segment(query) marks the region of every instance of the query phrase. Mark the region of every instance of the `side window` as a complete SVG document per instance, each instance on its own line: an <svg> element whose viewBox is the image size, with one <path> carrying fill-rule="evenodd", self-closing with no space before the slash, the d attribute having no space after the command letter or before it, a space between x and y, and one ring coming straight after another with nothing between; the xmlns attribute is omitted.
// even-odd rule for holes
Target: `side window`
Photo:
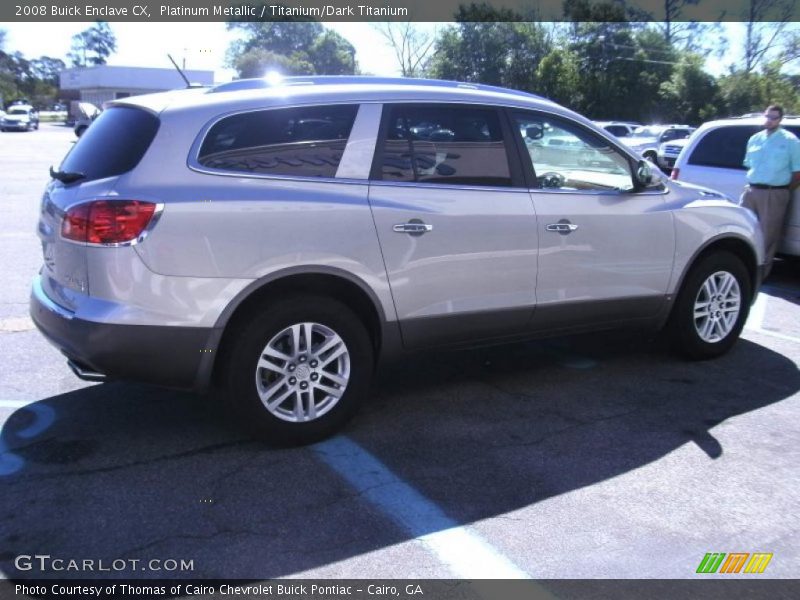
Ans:
<svg viewBox="0 0 800 600"><path fill-rule="evenodd" d="M694 165L746 170L742 163L744 158L747 142L750 137L761 129L759 126L752 126L742 125L736 126L724 127L710 131L700 139L691 155L688 159L688 163Z"/></svg>
<svg viewBox="0 0 800 600"><path fill-rule="evenodd" d="M233 115L222 119L210 128L202 144L198 158L199 164L206 167L223 170L256 174L331 178L335 175L349 136L358 109L357 105L332 105L255 111Z"/></svg>
<svg viewBox="0 0 800 600"><path fill-rule="evenodd" d="M610 125L605 127L606 131L617 137L624 137L628 135L629 131L626 126L618 125Z"/></svg>
<svg viewBox="0 0 800 600"><path fill-rule="evenodd" d="M384 181L486 186L511 186L512 182L506 148L497 111L490 108L442 105L388 105L388 124L384 138L379 141L380 179Z"/></svg>
<svg viewBox="0 0 800 600"><path fill-rule="evenodd" d="M519 113L514 115L515 125L522 136L536 176L536 188L574 191L587 190L629 190L634 188L630 164L627 156L608 144L606 140L574 124L547 116Z"/></svg>

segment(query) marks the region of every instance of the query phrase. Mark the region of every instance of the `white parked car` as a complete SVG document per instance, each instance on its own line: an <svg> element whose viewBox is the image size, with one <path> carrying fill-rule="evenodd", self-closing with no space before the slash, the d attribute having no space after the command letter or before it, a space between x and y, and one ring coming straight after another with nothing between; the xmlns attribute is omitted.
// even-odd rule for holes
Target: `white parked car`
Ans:
<svg viewBox="0 0 800 600"><path fill-rule="evenodd" d="M675 162L671 179L695 184L715 189L735 200L739 199L746 184L746 168L742 165L749 137L763 128L763 115L711 121L701 126L691 137ZM800 256L800 190L795 190L787 217L787 227L778 252L790 256ZM782 127L800 137L800 117L784 117Z"/></svg>
<svg viewBox="0 0 800 600"><path fill-rule="evenodd" d="M636 151L644 158L654 163L657 163L657 152L660 144L678 139L688 138L695 129L687 125L673 125L651 125L639 127L629 136L621 139L627 146Z"/></svg>
<svg viewBox="0 0 800 600"><path fill-rule="evenodd" d="M632 134L633 132L639 125L632 123L616 121L594 121L595 125L599 126L616 137L626 137Z"/></svg>
<svg viewBox="0 0 800 600"><path fill-rule="evenodd" d="M663 143L659 146L657 154L657 163L660 168L667 170L671 170L676 162L678 156L688 142L690 138L684 138Z"/></svg>
<svg viewBox="0 0 800 600"><path fill-rule="evenodd" d="M3 132L16 130L17 131L23 131L38 130L39 126L39 116L38 112L33 106L25 104L17 104L9 107L7 111L0 120L0 128Z"/></svg>

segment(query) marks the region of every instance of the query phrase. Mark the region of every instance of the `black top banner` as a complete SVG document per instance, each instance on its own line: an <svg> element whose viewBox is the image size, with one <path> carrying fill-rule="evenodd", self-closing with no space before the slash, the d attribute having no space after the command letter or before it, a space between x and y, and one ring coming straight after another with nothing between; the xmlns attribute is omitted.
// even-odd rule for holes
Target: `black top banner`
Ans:
<svg viewBox="0 0 800 600"><path fill-rule="evenodd" d="M462 0L352 0L348 1L318 0L237 2L232 0L169 0L153 3L146 0L49 0L38 2L27 0L0 2L0 22L62 21L157 22L272 21L291 21L446 22L455 20L459 7L473 4ZM800 20L800 3L795 0L776 0L769 2L754 2L750 0L703 0L678 7L679 3L655 0L490 0L474 3L485 5L486 20L519 21L648 21L655 22L704 21L759 22Z"/></svg>

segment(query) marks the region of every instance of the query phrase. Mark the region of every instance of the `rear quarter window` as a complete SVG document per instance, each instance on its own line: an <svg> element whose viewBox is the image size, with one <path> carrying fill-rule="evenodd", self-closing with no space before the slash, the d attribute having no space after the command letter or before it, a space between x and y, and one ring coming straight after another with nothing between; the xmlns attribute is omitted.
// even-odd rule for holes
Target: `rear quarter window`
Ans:
<svg viewBox="0 0 800 600"><path fill-rule="evenodd" d="M60 171L84 173L85 177L82 181L86 181L120 175L133 169L141 160L154 138L159 127L159 120L155 115L139 108L131 107L110 107L99 116L78 140L66 156L59 169Z"/></svg>
<svg viewBox="0 0 800 600"><path fill-rule="evenodd" d="M350 134L358 109L358 105L333 105L263 110L237 114L223 118L210 128L203 141L197 159L199 165L216 170L279 176L293 176L334 178Z"/></svg>

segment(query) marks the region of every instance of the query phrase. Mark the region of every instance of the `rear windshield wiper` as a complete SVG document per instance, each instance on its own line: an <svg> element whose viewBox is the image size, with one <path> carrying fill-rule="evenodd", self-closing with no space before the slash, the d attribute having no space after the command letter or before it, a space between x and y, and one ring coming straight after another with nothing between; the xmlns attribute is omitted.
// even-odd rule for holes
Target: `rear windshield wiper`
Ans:
<svg viewBox="0 0 800 600"><path fill-rule="evenodd" d="M71 183L85 178L87 176L83 173L79 172L73 172L55 171L52 166L50 166L49 173L51 177L60 181L64 183Z"/></svg>

